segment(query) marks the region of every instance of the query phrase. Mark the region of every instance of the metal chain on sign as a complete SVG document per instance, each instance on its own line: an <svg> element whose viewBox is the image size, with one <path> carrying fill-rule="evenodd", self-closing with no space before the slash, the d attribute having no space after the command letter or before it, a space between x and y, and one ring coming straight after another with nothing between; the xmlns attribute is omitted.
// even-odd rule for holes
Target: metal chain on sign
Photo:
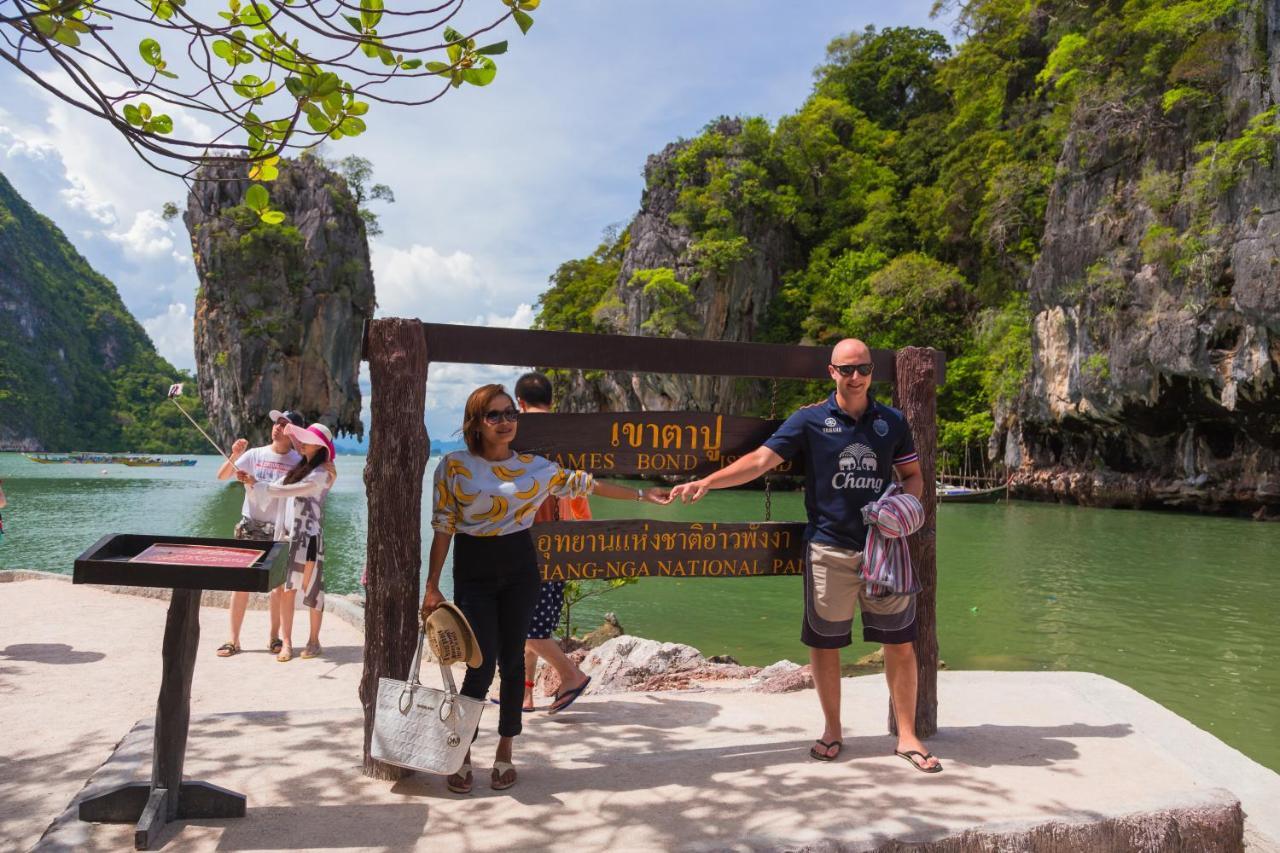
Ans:
<svg viewBox="0 0 1280 853"><path fill-rule="evenodd" d="M765 483L765 504L764 515L765 521L772 521L772 516L771 490L772 484L772 478L766 474ZM777 385L777 378L771 378L771 394L769 416L771 421L776 419Z"/></svg>

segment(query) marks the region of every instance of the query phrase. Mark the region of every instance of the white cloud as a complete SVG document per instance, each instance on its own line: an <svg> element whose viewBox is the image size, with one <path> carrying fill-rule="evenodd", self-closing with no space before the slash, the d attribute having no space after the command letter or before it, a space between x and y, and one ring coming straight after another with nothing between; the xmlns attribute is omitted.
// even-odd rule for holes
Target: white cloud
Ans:
<svg viewBox="0 0 1280 853"><path fill-rule="evenodd" d="M430 246L416 244L404 249L375 244L372 249L372 263L376 285L379 316L404 317L418 317L434 321L444 321L472 315L477 304L486 301L489 291L480 274L474 257L460 250L445 254ZM463 308L465 312L459 315L458 308Z"/></svg>
<svg viewBox="0 0 1280 853"><path fill-rule="evenodd" d="M504 328L527 329L531 327L535 317L533 306L527 303L520 303L511 315L500 315L491 313L475 319L475 324L491 327Z"/></svg>
<svg viewBox="0 0 1280 853"><path fill-rule="evenodd" d="M174 245L173 234L169 226L155 210L141 210L135 214L133 222L129 229L123 232L108 232L108 238L122 246L127 254L137 258L153 258L168 254L174 255L177 260L181 258L173 251Z"/></svg>
<svg viewBox="0 0 1280 853"><path fill-rule="evenodd" d="M172 303L164 313L142 321L143 326L160 354L179 369L194 370L193 316L185 303Z"/></svg>

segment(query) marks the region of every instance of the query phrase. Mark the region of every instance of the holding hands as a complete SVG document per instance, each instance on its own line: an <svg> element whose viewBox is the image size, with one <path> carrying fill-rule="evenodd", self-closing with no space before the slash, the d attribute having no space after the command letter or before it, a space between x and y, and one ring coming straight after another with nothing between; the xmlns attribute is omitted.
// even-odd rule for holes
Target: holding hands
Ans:
<svg viewBox="0 0 1280 853"><path fill-rule="evenodd" d="M704 479L678 485L671 489L663 503L668 504L675 500L679 500L684 503L693 503L702 498L709 490Z"/></svg>

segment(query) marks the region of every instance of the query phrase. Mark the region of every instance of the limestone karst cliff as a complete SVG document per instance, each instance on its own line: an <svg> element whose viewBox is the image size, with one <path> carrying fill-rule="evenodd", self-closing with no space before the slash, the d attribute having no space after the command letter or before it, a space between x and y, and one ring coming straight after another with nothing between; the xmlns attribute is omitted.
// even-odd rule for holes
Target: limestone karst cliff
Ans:
<svg viewBox="0 0 1280 853"><path fill-rule="evenodd" d="M745 258L716 266L702 259L689 228L676 220L677 197L672 162L686 143L674 143L648 158L645 168L646 184L639 211L628 226L629 237L618 274L604 308L596 316L605 331L627 335L653 335L737 341L755 340L771 300L781 286L780 274L794 248L785 224L764 220L739 222L753 249ZM726 377L592 372L590 379L575 371L562 395L561 409L588 411L658 410L711 410L738 414L749 410L764 394L763 383ZM654 271L667 271L689 289L690 303L664 307L662 294L645 285ZM731 140L741 132L741 122L727 119L714 124L715 130ZM662 324L652 322L665 308L668 316Z"/></svg>
<svg viewBox="0 0 1280 853"><path fill-rule="evenodd" d="M1113 100L1078 104L1063 147L1049 198L1040 255L1030 277L1033 370L1024 394L1000 419L991 447L1017 472L1016 485L1026 495L1067 498L1094 505L1183 507L1241 513L1280 511L1280 167L1267 152L1232 163L1230 143L1205 150L1197 124L1221 115L1218 140L1239 140L1275 113L1280 85L1280 2L1246 4L1231 27L1215 34L1212 71L1221 86L1221 100L1208 108L1163 109L1161 103L1137 99L1122 91Z"/></svg>
<svg viewBox="0 0 1280 853"><path fill-rule="evenodd" d="M242 166L208 166L190 196L184 218L191 237L200 286L195 311L195 347L201 397L219 440L227 444L241 435L258 444L269 437L268 411L294 408L310 419L323 421L337 431L361 436L361 396L358 384L359 348L363 321L373 315L375 299L365 228L345 181L314 156L283 164L278 178L270 187L272 206L288 215L280 226L266 225L239 203L248 184Z"/></svg>
<svg viewBox="0 0 1280 853"><path fill-rule="evenodd" d="M1018 495L1102 506L1162 507L1280 519L1280 13L1280 0L1137 0L1126 4L976 2L952 5L958 41L921 28L868 29L833 38L812 90L795 112L777 119L722 119L649 159L641 210L619 241L608 240L589 258L560 265L539 304L541 328L821 344L851 335L883 349L928 344L947 353L949 378L938 394L938 442L956 469L1004 462ZM762 412L759 383L592 373L572 377L567 405L580 409L686 408ZM782 407L814 400L814 386L782 390Z"/></svg>

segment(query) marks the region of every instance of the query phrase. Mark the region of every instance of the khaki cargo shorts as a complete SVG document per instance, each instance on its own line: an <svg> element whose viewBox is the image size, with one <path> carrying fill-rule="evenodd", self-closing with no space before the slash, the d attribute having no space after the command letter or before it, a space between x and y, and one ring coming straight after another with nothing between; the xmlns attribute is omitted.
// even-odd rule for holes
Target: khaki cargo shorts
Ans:
<svg viewBox="0 0 1280 853"><path fill-rule="evenodd" d="M814 648L842 648L851 644L855 608L861 609L864 641L893 644L913 642L916 637L916 596L912 594L893 594L882 597L869 597L861 571L862 553L825 543L807 542L804 577L805 607L801 639L805 645Z"/></svg>

